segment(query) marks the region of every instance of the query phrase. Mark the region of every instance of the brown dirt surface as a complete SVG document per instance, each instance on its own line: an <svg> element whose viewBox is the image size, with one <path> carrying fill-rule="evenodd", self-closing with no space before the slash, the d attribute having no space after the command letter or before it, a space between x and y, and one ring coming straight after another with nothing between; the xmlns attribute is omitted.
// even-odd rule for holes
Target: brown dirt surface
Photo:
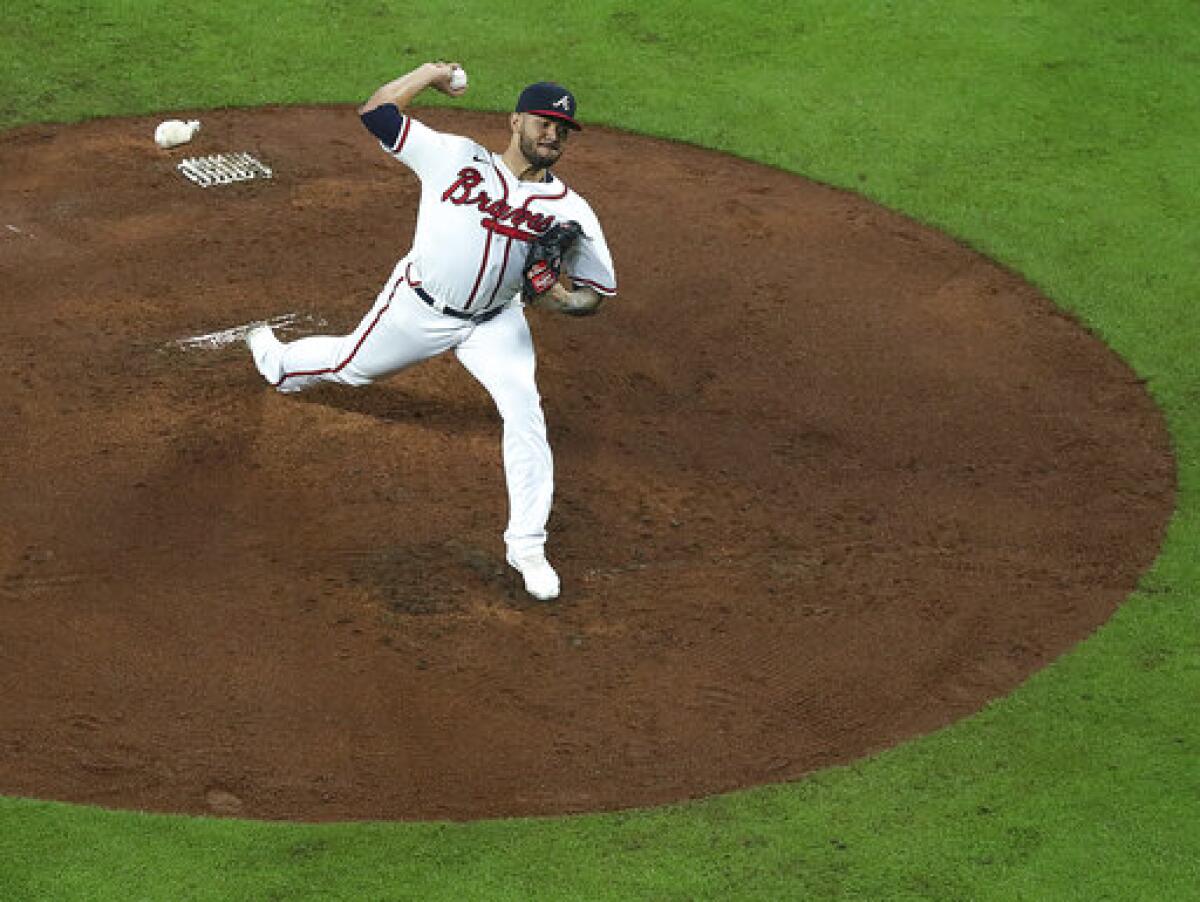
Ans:
<svg viewBox="0 0 1200 902"><path fill-rule="evenodd" d="M1140 382L1101 342L1021 279L946 236L851 194L701 149L591 127L572 140L560 172L599 212L617 261L622 295L588 321L531 313L559 482L549 550L566 586L557 604L530 601L503 564L504 493L497 417L487 397L450 355L375 386L280 397L259 379L242 344L191 350L178 341L279 314L297 315L291 334L350 330L412 238L418 182L377 147L349 107L206 112L196 142L168 153L153 146L154 118L28 127L0 134L0 273L5 299L0 361L0 793L129 808L276 819L415 819L554 814L652 805L799 777L947 725L1004 694L1105 623L1155 556L1173 507L1175 470L1163 419ZM248 150L274 168L274 179L200 190L174 170L184 156ZM429 124L503 147L505 117L427 109Z"/></svg>

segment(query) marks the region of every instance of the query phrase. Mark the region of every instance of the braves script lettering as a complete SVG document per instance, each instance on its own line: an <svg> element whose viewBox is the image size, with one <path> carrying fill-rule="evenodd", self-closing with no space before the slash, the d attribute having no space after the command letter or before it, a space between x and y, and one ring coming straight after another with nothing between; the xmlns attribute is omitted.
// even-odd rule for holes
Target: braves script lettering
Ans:
<svg viewBox="0 0 1200 902"><path fill-rule="evenodd" d="M458 174L458 178L443 192L442 201L465 207L476 207L485 215L480 224L484 229L527 242L535 240L538 235L548 230L555 220L553 215L535 213L523 208L514 208L502 199L492 199L486 191L478 188L484 180L480 171L473 167L464 167Z"/></svg>

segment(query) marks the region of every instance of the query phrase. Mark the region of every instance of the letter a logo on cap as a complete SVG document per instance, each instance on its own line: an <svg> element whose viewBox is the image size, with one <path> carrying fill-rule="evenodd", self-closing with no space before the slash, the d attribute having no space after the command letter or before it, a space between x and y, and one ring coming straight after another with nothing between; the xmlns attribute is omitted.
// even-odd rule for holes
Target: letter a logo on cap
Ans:
<svg viewBox="0 0 1200 902"><path fill-rule="evenodd" d="M553 103L552 106L560 108L565 112L570 112L570 100L568 94L564 94L561 98Z"/></svg>

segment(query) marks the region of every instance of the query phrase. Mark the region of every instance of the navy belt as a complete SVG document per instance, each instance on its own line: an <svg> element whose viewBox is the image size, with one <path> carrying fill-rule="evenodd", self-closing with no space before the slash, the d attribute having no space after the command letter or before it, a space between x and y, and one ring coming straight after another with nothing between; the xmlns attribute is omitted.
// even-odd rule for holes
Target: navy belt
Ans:
<svg viewBox="0 0 1200 902"><path fill-rule="evenodd" d="M449 307L437 301L419 286L410 284L415 293L428 305L439 312L452 317L477 324L486 322L497 316L506 309L506 305L499 306L480 313L475 314Z"/></svg>

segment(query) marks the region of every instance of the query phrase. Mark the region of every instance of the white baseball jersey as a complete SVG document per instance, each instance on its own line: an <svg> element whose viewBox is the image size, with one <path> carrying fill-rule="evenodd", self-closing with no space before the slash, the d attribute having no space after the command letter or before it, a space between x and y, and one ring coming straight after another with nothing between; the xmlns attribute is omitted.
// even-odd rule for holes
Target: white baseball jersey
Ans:
<svg viewBox="0 0 1200 902"><path fill-rule="evenodd" d="M405 115L394 146L380 145L419 176L422 188L414 240L410 252L396 265L385 292L403 279L449 307L475 314L506 304L519 294L528 243L559 221L577 220L585 234L564 257L565 268L575 287L587 286L604 295L616 294L616 280L611 255L597 218L588 203L554 175L547 172L547 182L521 182L500 157L468 138L440 133Z"/></svg>

